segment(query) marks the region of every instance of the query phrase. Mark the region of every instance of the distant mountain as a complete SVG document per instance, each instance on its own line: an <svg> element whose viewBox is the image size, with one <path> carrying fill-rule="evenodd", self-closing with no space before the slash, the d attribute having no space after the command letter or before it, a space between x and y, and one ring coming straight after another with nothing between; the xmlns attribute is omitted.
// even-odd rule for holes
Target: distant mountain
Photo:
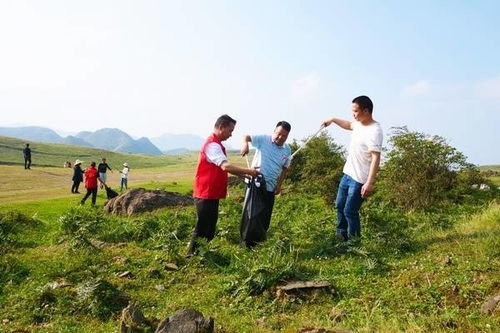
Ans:
<svg viewBox="0 0 500 333"><path fill-rule="evenodd" d="M115 148L114 151L126 152L131 153L147 154L154 155L162 155L162 152L153 144L151 142L148 138L143 137L136 140L129 141Z"/></svg>
<svg viewBox="0 0 500 333"><path fill-rule="evenodd" d="M13 137L27 140L34 141L52 143L63 143L65 140L54 131L48 128L33 126L28 126L26 127L0 127L0 135L9 137Z"/></svg>
<svg viewBox="0 0 500 333"><path fill-rule="evenodd" d="M48 128L31 126L29 127L0 127L0 135L38 142L57 143L61 143L79 146L98 148L119 152L125 152L139 154L161 155L162 153L148 138L142 138L135 140L129 135L123 131L115 128L106 128L98 130L94 132L88 131L84 131L80 132L74 136L61 137L54 131Z"/></svg>
<svg viewBox="0 0 500 333"><path fill-rule="evenodd" d="M195 150L199 150L204 141L202 137L196 135L188 134L170 134L166 133L158 137L152 138L151 137L151 141L159 148L163 151L167 151L177 149Z"/></svg>
<svg viewBox="0 0 500 333"><path fill-rule="evenodd" d="M123 131L115 128L104 128L87 134L82 138L88 143L92 144L92 146L108 150L117 151L118 147L127 145L134 140L132 137Z"/></svg>
<svg viewBox="0 0 500 333"><path fill-rule="evenodd" d="M92 145L83 139L73 136L70 135L70 136L65 137L63 143L71 145L89 147L93 147Z"/></svg>
<svg viewBox="0 0 500 333"><path fill-rule="evenodd" d="M166 155L181 155L189 152L191 150L184 148L176 148L178 149L173 149L167 150L163 152Z"/></svg>

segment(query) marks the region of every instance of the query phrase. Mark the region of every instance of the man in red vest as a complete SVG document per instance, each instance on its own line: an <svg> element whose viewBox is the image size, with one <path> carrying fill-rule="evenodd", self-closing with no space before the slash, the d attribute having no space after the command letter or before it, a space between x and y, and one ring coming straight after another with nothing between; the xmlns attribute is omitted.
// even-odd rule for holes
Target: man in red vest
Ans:
<svg viewBox="0 0 500 333"><path fill-rule="evenodd" d="M98 187L98 181L102 182L99 177L99 173L96 167L96 163L95 162L91 162L90 166L86 168L84 173L85 177L85 186L87 190L87 192L83 198L82 197L81 204L83 205L88 197L92 194L92 205L94 206L96 202L97 191Z"/></svg>
<svg viewBox="0 0 500 333"><path fill-rule="evenodd" d="M237 122L228 115L222 115L216 121L213 132L206 140L201 149L196 173L193 193L197 214L197 218L196 225L193 232L193 236L188 249L187 257L191 257L195 251L197 238L203 238L209 241L213 239L215 234L218 215L219 200L225 198L227 194L228 177L228 173L240 176L256 176L260 173L254 169L243 168L232 164L228 161L225 149L221 142L230 138Z"/></svg>

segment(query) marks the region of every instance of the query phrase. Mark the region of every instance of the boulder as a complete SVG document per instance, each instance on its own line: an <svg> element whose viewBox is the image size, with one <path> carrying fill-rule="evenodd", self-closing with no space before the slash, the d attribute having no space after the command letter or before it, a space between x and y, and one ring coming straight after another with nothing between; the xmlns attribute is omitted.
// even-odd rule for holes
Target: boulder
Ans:
<svg viewBox="0 0 500 333"><path fill-rule="evenodd" d="M212 333L214 330L214 319L210 317L205 318L202 313L196 310L192 309L186 309L179 312L174 315L167 318L160 323L155 333Z"/></svg>
<svg viewBox="0 0 500 333"><path fill-rule="evenodd" d="M129 190L119 196L112 199L107 202L104 207L104 210L108 213L119 215L127 215L129 216L133 214L151 211L166 207L187 205L191 205L195 202L192 197L177 193L160 190L148 190L141 188Z"/></svg>

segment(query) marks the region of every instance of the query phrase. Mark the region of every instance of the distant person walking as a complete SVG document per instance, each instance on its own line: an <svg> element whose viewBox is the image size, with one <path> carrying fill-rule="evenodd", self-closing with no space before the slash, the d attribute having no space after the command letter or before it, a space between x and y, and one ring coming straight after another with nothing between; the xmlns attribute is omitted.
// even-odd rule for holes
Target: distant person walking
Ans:
<svg viewBox="0 0 500 333"><path fill-rule="evenodd" d="M356 244L359 240L361 236L361 230L359 212L363 200L373 192L376 175L379 169L383 137L382 129L379 123L374 120L372 116L373 108L373 102L366 96L358 96L352 102L352 109L354 121L351 121L334 118L327 119L322 123L326 127L333 123L344 129L352 131L348 154L345 165L343 169L344 174L340 182L336 199L337 219L337 237L342 243L346 241Z"/></svg>
<svg viewBox="0 0 500 333"><path fill-rule="evenodd" d="M106 161L106 158L102 158L102 162L100 163L99 164L97 168L99 173L99 177L102 182L101 182L100 186L101 190L103 187L103 183L106 183L107 179L106 171L107 172L108 168L111 172L112 170Z"/></svg>
<svg viewBox="0 0 500 333"><path fill-rule="evenodd" d="M221 143L231 137L237 121L226 115L222 115L217 120L214 126L213 133L207 138L200 151L196 173L193 193L197 215L196 223L186 256L190 257L195 254L198 238L202 238L208 241L212 240L215 235L218 216L219 200L225 198L227 194L228 174L229 173L241 176L256 176L260 173L254 169L242 168L232 164L228 161L225 148Z"/></svg>
<svg viewBox="0 0 500 333"><path fill-rule="evenodd" d="M128 175L130 170L127 162L123 164L123 169L120 171L121 175L121 180L120 191L123 191L123 188L128 189Z"/></svg>
<svg viewBox="0 0 500 333"><path fill-rule="evenodd" d="M26 169L30 169L31 163L31 149L29 148L29 144L28 142L23 150L24 162L24 168Z"/></svg>
<svg viewBox="0 0 500 333"><path fill-rule="evenodd" d="M98 188L98 180L103 185L103 181L100 179L98 170L96 168L96 162L91 162L90 166L86 168L84 173L85 177L85 185L87 192L83 198L82 197L81 204L83 205L89 196L92 195L92 205L95 206Z"/></svg>
<svg viewBox="0 0 500 333"><path fill-rule="evenodd" d="M71 193L79 194L81 192L77 191L79 190L80 183L83 182L83 176L84 172L81 167L81 163L84 162L77 159L75 162L73 170L74 170L72 180L73 180L73 184L71 189Z"/></svg>

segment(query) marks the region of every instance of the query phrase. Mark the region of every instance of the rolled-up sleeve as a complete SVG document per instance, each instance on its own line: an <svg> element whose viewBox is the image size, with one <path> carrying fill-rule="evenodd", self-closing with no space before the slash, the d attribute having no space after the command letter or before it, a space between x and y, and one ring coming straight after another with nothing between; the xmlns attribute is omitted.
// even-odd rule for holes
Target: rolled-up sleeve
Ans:
<svg viewBox="0 0 500 333"><path fill-rule="evenodd" d="M205 149L205 154L207 157L208 162L212 163L218 166L219 166L225 161L227 161L227 157L222 150L221 146L219 144L215 143L211 142L213 143L208 144Z"/></svg>

